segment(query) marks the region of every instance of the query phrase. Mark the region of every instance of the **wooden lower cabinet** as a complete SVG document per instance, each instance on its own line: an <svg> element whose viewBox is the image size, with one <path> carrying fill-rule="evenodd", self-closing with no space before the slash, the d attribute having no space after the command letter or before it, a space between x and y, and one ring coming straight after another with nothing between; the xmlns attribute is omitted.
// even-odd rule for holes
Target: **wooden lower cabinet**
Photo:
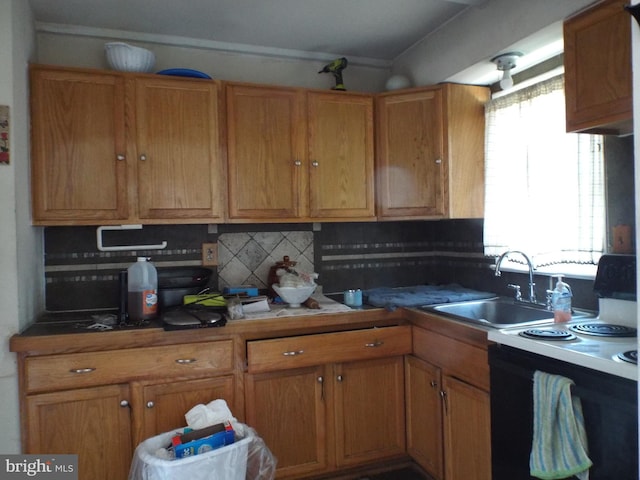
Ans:
<svg viewBox="0 0 640 480"><path fill-rule="evenodd" d="M444 417L445 475L446 480L460 480L473 478L479 480L491 480L491 467L490 408L489 393L450 376L443 376L444 407L445 413Z"/></svg>
<svg viewBox="0 0 640 480"><path fill-rule="evenodd" d="M215 399L223 398L233 413L235 402L235 378L230 376L194 379L178 381L165 380L161 383L138 383L104 386L31 395L26 398L26 413L28 420L27 453L50 454L78 453L79 478L97 480L127 479L134 447L147 438L187 425L184 414L198 403L206 404Z"/></svg>
<svg viewBox="0 0 640 480"><path fill-rule="evenodd" d="M392 357L372 360L346 363L333 366L333 380L335 384L335 428L336 462L339 467L365 463L404 453L405 447L404 422L405 422L403 357Z"/></svg>
<svg viewBox="0 0 640 480"><path fill-rule="evenodd" d="M78 479L104 480L121 479L127 478L132 456L131 430L130 426L129 385L114 385L32 395L26 398L25 413L28 419L26 453L49 454L78 454Z"/></svg>
<svg viewBox="0 0 640 480"><path fill-rule="evenodd" d="M203 378L179 381L164 381L160 383L133 383L132 389L133 404L137 407L135 411L137 415L134 424L134 445L154 435L185 426L185 413L198 404L206 404L216 399L224 399L232 412L236 412L235 389L235 377L230 375L211 378Z"/></svg>
<svg viewBox="0 0 640 480"><path fill-rule="evenodd" d="M247 423L257 431L277 459L277 478L300 478L399 457L405 456L404 355L411 351L411 334L409 326L387 327L255 341L248 342L248 372L245 376L245 399Z"/></svg>
<svg viewBox="0 0 640 480"><path fill-rule="evenodd" d="M490 399L488 391L489 368L487 359L486 346L479 346L434 332L419 328L413 328L413 355L407 357L405 363L406 372L407 424L407 449L412 458L436 480L491 480Z"/></svg>
<svg viewBox="0 0 640 480"><path fill-rule="evenodd" d="M277 478L300 478L307 475L363 464L403 454L405 450L404 431L404 390L403 357L395 357L326 365L290 370L247 375L246 422L254 428L277 458Z"/></svg>
<svg viewBox="0 0 640 480"><path fill-rule="evenodd" d="M406 356L406 378L405 385L406 389L407 441L407 450L416 463L429 473L437 480L444 479L442 411L442 390L441 369L414 356Z"/></svg>
<svg viewBox="0 0 640 480"><path fill-rule="evenodd" d="M135 446L148 438L186 425L185 414L194 406L200 403L206 404L215 399L224 399L233 413L242 420L243 407L234 370L234 344L229 338L216 341L136 348L19 357L19 370L21 374L23 452L29 454L78 454L79 479L104 480L127 479Z"/></svg>
<svg viewBox="0 0 640 480"><path fill-rule="evenodd" d="M309 473L324 471L328 466L326 437L327 423L326 395L324 386L326 374L324 365L305 368L256 374L246 376L246 411L247 423L256 430L277 459L277 467L278 477L288 477L295 478Z"/></svg>

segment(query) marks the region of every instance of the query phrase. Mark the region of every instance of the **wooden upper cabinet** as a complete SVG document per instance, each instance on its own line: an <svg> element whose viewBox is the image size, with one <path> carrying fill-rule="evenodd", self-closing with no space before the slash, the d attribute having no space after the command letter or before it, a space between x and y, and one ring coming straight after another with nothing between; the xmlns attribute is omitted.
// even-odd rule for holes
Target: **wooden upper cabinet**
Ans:
<svg viewBox="0 0 640 480"><path fill-rule="evenodd" d="M225 209L223 193L224 167L219 149L218 98L219 84L212 81L56 67L31 66L33 224L45 225L144 223L206 223L223 221Z"/></svg>
<svg viewBox="0 0 640 480"><path fill-rule="evenodd" d="M340 93L325 93L309 92L308 97L308 122L309 128L308 151L310 203L310 215L314 218L373 218L375 214L374 175L373 102L371 95L356 95Z"/></svg>
<svg viewBox="0 0 640 480"><path fill-rule="evenodd" d="M445 215L444 191L445 171L443 163L444 146L443 139L442 93L438 88L410 93L381 96L379 100L378 117L378 177L379 213L380 217L424 217Z"/></svg>
<svg viewBox="0 0 640 480"><path fill-rule="evenodd" d="M139 218L144 219L183 219L207 221L219 221L223 219L224 211L223 163L219 155L218 130L218 85L212 82L168 79L161 77L155 78L135 78L136 157Z"/></svg>
<svg viewBox="0 0 640 480"><path fill-rule="evenodd" d="M631 133L633 128L632 111L631 25L632 17L624 10L627 0L606 0L564 21L564 45L566 116L566 128L568 132L577 132L607 134L622 134Z"/></svg>
<svg viewBox="0 0 640 480"><path fill-rule="evenodd" d="M304 122L300 92L296 89L229 84L227 88L228 179L229 219L263 219L296 218L300 216L301 207L300 202L303 197L302 175L304 155Z"/></svg>
<svg viewBox="0 0 640 480"><path fill-rule="evenodd" d="M227 85L227 116L229 193L229 218L233 221L285 221L361 219L375 219L373 172L373 96L348 92L316 92L302 89L231 83Z"/></svg>
<svg viewBox="0 0 640 480"><path fill-rule="evenodd" d="M450 84L382 94L378 96L377 113L377 176L378 218L385 220L421 218L481 218L484 213L484 106L489 98L489 90L484 87Z"/></svg>
<svg viewBox="0 0 640 480"><path fill-rule="evenodd" d="M47 224L51 221L72 222L77 221L126 220L129 214L128 204L125 125L125 88L124 79L116 74L32 68L31 72L32 198L34 224Z"/></svg>

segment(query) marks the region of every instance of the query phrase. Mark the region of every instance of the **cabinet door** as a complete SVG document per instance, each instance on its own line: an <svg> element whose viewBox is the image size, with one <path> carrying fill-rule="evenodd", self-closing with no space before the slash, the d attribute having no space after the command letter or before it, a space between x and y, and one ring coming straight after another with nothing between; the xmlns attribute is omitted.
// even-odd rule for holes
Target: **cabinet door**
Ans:
<svg viewBox="0 0 640 480"><path fill-rule="evenodd" d="M405 453L404 379L402 356L371 360L347 363L335 365L334 371L335 391L335 407L336 461L338 466L353 465Z"/></svg>
<svg viewBox="0 0 640 480"><path fill-rule="evenodd" d="M310 215L315 218L373 218L375 214L374 195L373 123L373 98L367 95L353 95L338 93L313 93L308 94L309 155Z"/></svg>
<svg viewBox="0 0 640 480"><path fill-rule="evenodd" d="M124 220L128 217L127 175L124 100L124 83L121 76L112 74L37 68L31 69L32 206L34 224L79 223Z"/></svg>
<svg viewBox="0 0 640 480"><path fill-rule="evenodd" d="M478 480L491 480L491 474L490 402L488 393L449 376L443 376L445 419L445 479L450 480L466 480L470 478Z"/></svg>
<svg viewBox="0 0 640 480"><path fill-rule="evenodd" d="M440 369L413 356L408 356L405 363L406 408L407 451L417 463L437 480L443 480L443 431L442 424L441 373Z"/></svg>
<svg viewBox="0 0 640 480"><path fill-rule="evenodd" d="M218 85L211 81L196 81L159 78L139 78L135 80L136 117L136 156L139 218L144 219L171 219L175 221L220 221L223 217L223 165L219 151L218 96Z"/></svg>
<svg viewBox="0 0 640 480"><path fill-rule="evenodd" d="M247 424L254 428L277 459L277 478L297 478L311 472L320 472L327 469L326 432L326 410L325 399L330 397L329 392L325 392L325 375L323 367L311 367L299 369L250 375L246 375L246 412Z"/></svg>
<svg viewBox="0 0 640 480"><path fill-rule="evenodd" d="M632 18L623 8L628 2L624 0L605 0L594 7L564 22L564 52L565 74L566 116L567 132L581 131L590 133L619 134L632 132L632 103L631 26Z"/></svg>
<svg viewBox="0 0 640 480"><path fill-rule="evenodd" d="M150 437L178 428L186 426L185 414L192 408L199 404L207 404L216 399L224 399L232 413L237 417L239 413L235 411L235 383L233 375L218 377L188 380L152 384L146 383L133 385L135 397L134 406L142 412L142 424L136 426L134 438L136 444Z"/></svg>
<svg viewBox="0 0 640 480"><path fill-rule="evenodd" d="M304 145L306 131L303 104L304 98L298 90L285 88L227 85L228 178L229 218L241 220L260 219L295 219L307 208L302 204L307 193L303 188L306 164Z"/></svg>
<svg viewBox="0 0 640 480"><path fill-rule="evenodd" d="M128 404L128 387L123 385L109 386L27 396L25 405L27 418L28 440L25 453L34 454L78 454L79 473L77 478L97 480L127 479L132 456L132 450L130 428L130 410Z"/></svg>
<svg viewBox="0 0 640 480"><path fill-rule="evenodd" d="M378 117L378 174L379 216L392 218L413 217L440 217L445 215L445 168L443 154L443 107L442 92L436 88L417 92L379 96L377 113Z"/></svg>

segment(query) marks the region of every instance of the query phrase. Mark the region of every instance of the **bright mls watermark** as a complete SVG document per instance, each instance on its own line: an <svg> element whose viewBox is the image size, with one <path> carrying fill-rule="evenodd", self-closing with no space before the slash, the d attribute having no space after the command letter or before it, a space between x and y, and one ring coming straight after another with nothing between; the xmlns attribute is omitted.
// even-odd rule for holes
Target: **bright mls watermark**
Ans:
<svg viewBox="0 0 640 480"><path fill-rule="evenodd" d="M46 479L49 480L78 480L78 456L69 454L51 455L4 455L0 454L0 480Z"/></svg>

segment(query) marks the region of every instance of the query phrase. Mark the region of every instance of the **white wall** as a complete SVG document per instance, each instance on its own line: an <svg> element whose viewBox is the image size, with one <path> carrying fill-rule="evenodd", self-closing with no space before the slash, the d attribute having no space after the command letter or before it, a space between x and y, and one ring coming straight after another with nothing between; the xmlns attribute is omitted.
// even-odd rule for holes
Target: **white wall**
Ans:
<svg viewBox="0 0 640 480"><path fill-rule="evenodd" d="M172 45L168 42L179 40L160 36L144 35L146 41L139 41L139 35L130 35L125 32L118 38L109 38L97 36L101 32L95 31L95 36L86 34L76 35L43 31L38 33L38 63L99 68L108 68L104 52L104 43L112 41L122 41L149 49L154 52L156 59L155 71L171 68L189 68L204 72L216 79L326 89L331 88L335 83L332 75L318 72L328 61L308 60L273 56L265 57L248 54L237 54L189 45L196 45L200 42L185 40L186 46ZM342 73L347 90L370 92L381 91L390 72L387 68L368 67L350 64Z"/></svg>
<svg viewBox="0 0 640 480"><path fill-rule="evenodd" d="M475 65L486 65L495 70L489 60L495 55L508 49L513 45L520 46L523 40L544 31L549 25L556 24L554 31L561 38L561 20L591 3L595 0L488 0L479 6L469 8L452 21L399 56L394 62L392 72L408 75L415 85L435 84L452 78L456 81L474 81L464 77L456 79L456 75ZM215 50L205 42L188 39L125 32L103 31L85 28L71 28L59 30L45 27L38 34L38 62L43 63L89 67L107 68L102 45L109 41L125 41L151 49L157 56L156 70L179 67L200 70L219 79L327 89L333 85L332 75L317 73L324 61L272 56L266 57ZM383 91L386 80L391 74L388 68L351 65L344 72L345 83L350 90L370 92Z"/></svg>
<svg viewBox="0 0 640 480"><path fill-rule="evenodd" d="M0 104L10 106L10 165L0 165L0 269L0 362L0 432L0 453L20 453L19 410L15 355L9 352L9 337L31 322L35 313L43 308L42 236L40 230L30 226L29 202L29 176L27 65L34 43L34 34L28 3L23 0L0 0Z"/></svg>
<svg viewBox="0 0 640 480"><path fill-rule="evenodd" d="M427 85L441 82L478 63L486 63L493 69L490 59L497 54L505 51L527 38L536 34L550 25L561 21L571 14L594 2L594 0L489 0L480 6L468 9L433 34L419 42L394 61L393 71L404 74L413 80L413 85Z"/></svg>

